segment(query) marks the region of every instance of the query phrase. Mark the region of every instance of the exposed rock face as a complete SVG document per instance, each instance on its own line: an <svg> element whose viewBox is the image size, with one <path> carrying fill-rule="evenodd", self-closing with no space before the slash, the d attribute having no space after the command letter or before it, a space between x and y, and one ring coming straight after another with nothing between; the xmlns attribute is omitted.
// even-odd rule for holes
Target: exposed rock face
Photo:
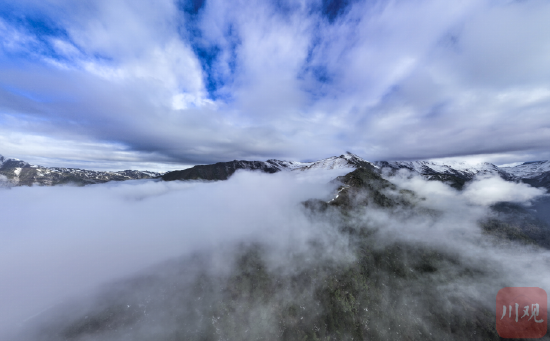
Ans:
<svg viewBox="0 0 550 341"><path fill-rule="evenodd" d="M329 203L328 205L348 207L368 205L373 203L379 206L385 207L394 206L395 202L383 191L386 189L396 189L395 185L384 179L375 170L360 167L349 173L334 179L343 184L338 189L336 196Z"/></svg>
<svg viewBox="0 0 550 341"><path fill-rule="evenodd" d="M6 159L0 155L0 175L5 177L5 180L0 179L4 186L30 186L34 185L45 186L51 186L70 183L80 185L103 183L110 181L119 181L141 179L155 178L162 175L159 173L144 171L128 170L115 172L84 170L80 169L55 167L51 168L34 165L28 163L17 159Z"/></svg>

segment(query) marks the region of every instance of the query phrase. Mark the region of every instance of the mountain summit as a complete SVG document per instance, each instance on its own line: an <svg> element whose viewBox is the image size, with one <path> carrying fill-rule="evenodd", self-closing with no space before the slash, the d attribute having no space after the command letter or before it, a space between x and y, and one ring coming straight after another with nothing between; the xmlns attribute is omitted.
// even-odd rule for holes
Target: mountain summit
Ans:
<svg viewBox="0 0 550 341"><path fill-rule="evenodd" d="M320 160L304 166L298 169L303 171L307 170L316 169L344 169L348 168L353 169L361 167L369 169L377 168L373 164L369 162L350 152L346 152L346 153L339 156L335 156Z"/></svg>

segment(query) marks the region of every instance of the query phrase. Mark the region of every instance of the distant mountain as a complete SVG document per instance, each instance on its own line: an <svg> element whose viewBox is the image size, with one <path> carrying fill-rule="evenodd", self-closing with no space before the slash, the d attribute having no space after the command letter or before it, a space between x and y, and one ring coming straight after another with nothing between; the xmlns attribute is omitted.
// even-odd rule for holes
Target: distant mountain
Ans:
<svg viewBox="0 0 550 341"><path fill-rule="evenodd" d="M516 166L512 167L501 167L501 169L523 182L535 187L544 187L550 190L550 161L540 161L526 162Z"/></svg>
<svg viewBox="0 0 550 341"><path fill-rule="evenodd" d="M114 172L85 170L73 168L45 167L36 165L32 165L24 161L17 159L7 159L0 155L0 182L5 186L30 186L34 185L45 186L51 186L70 183L80 185L103 183L110 181L119 181L141 179L146 179L159 177L163 174L154 172L144 171L129 170Z"/></svg>
<svg viewBox="0 0 550 341"><path fill-rule="evenodd" d="M440 163L428 161L383 161L369 162L354 154L347 152L345 154L307 163L284 161L271 159L266 161L238 161L222 162L211 165L200 165L185 170L169 172L162 177L165 181L202 179L207 180L227 180L237 169L242 169L272 173L283 171L300 171L342 169L348 169L352 170L362 168L377 172L381 174L384 169L392 175L403 168L413 173L420 175L428 180L441 181L445 182L456 188L461 189L465 183L479 176L497 175L506 180L517 180L516 177L500 169L495 165L489 163L469 164L458 162Z"/></svg>
<svg viewBox="0 0 550 341"><path fill-rule="evenodd" d="M427 180L444 182L457 189L462 189L466 183L478 177L491 176L497 176L507 181L524 182L536 187L544 187L550 190L550 161L527 162L514 167L499 167L491 163L442 162L430 161L378 161L370 162L350 152L309 163L285 161L272 159L265 161L239 161L221 162L209 165L198 165L188 169L169 172L163 175L162 179L166 181L181 180L226 180L236 171L240 169L272 173L283 171L304 171L324 169L328 170L335 169L353 169L363 168L375 171L381 174L395 175L399 170L405 169L414 174L420 175Z"/></svg>
<svg viewBox="0 0 550 341"><path fill-rule="evenodd" d="M389 170L393 174L402 169L406 169L411 172L422 176L428 180L442 181L448 183L453 187L461 190L465 183L472 180L476 177L483 176L498 176L506 180L511 181L515 179L515 177L500 169L496 165L489 163L484 163L470 164L462 162L448 162L418 161L378 161L373 163L380 168Z"/></svg>
<svg viewBox="0 0 550 341"><path fill-rule="evenodd" d="M187 169L168 172L163 174L154 172L129 170L114 172L94 171L71 168L45 167L33 165L18 159L7 159L0 155L0 185L17 186L25 185L29 186L34 185L51 186L60 184L71 183L82 185L126 180L154 178L161 177L163 181L186 180L226 180L238 170L244 170L257 171L270 174L282 171L301 171L343 169L351 170L362 168L382 174L388 174L392 175L403 169L421 176L427 180L444 182L458 189L462 189L465 184L477 177L490 176L498 176L507 181L523 182L536 187L544 187L550 190L550 161L544 161L526 162L513 167L499 167L490 163L481 163L473 164L462 162L410 161L378 161L370 162L350 152L338 156L334 156L313 162L297 162L272 159L265 161L251 161L237 160L206 165L197 165Z"/></svg>
<svg viewBox="0 0 550 341"><path fill-rule="evenodd" d="M529 179L535 178L546 173L550 172L550 161L535 161L531 162L525 162L519 165L512 167L500 167L500 169L518 178Z"/></svg>

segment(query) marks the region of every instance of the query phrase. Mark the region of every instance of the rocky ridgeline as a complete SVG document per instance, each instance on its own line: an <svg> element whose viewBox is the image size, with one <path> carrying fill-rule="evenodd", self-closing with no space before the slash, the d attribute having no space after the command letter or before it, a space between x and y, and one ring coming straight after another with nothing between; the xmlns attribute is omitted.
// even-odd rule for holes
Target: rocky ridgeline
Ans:
<svg viewBox="0 0 550 341"><path fill-rule="evenodd" d="M66 184L86 185L91 184L103 183L111 181L120 181L142 179L146 179L160 177L161 173L145 171L127 170L114 172L104 171L97 171L72 168L47 167L32 165L24 161L16 159L7 159L0 155L0 183L4 186L30 186L34 185L43 186L50 186Z"/></svg>
<svg viewBox="0 0 550 341"><path fill-rule="evenodd" d="M550 190L550 161L526 162L513 167L499 167L490 163L471 164L462 162L404 161L381 161L369 162L351 153L347 152L339 156L334 156L314 162L296 162L271 159L266 161L253 161L237 160L206 165L197 165L187 169L168 172L163 174L154 172L129 170L115 172L95 171L70 168L46 167L31 165L26 162L16 159L6 159L0 155L0 183L8 186L35 185L50 186L69 183L81 185L118 181L154 178L161 178L166 181L183 180L226 180L238 170L244 170L257 171L270 174L282 171L292 171L305 172L315 170L347 169L352 170L362 168L377 172L383 176L392 175L403 171L421 176L427 180L444 182L457 189L462 189L466 183L477 177L492 176L497 176L507 181L522 182L538 187L544 187Z"/></svg>
<svg viewBox="0 0 550 341"><path fill-rule="evenodd" d="M471 164L462 162L449 162L445 163L429 161L381 161L369 162L351 153L347 152L339 156L334 156L314 162L305 163L276 160L258 161L239 161L221 162L209 165L199 165L183 170L168 172L161 177L164 181L183 180L227 180L232 174L241 169L271 173L283 171L306 171L324 169L354 169L363 168L376 171L382 174L393 175L404 170L412 174L417 174L428 180L444 182L457 189L462 189L465 184L477 177L492 176L498 176L507 181L524 182L533 186L550 188L550 161L545 161L524 163L515 167L499 167L490 163Z"/></svg>
<svg viewBox="0 0 550 341"><path fill-rule="evenodd" d="M161 177L164 181L182 180L226 180L234 173L238 170L242 169L246 170L259 171L266 173L274 173L282 171L306 171L320 169L348 169L365 168L372 169L377 168L371 163L366 161L355 155L348 152L340 156L335 156L314 162L298 162L284 161L272 159L265 161L251 161L237 160L226 162L221 162L209 165L199 165L183 170L168 172Z"/></svg>

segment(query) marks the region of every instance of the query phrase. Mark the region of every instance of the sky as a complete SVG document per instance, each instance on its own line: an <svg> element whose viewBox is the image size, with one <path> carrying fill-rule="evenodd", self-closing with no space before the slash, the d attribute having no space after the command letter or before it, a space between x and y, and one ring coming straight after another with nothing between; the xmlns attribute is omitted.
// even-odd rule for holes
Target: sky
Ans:
<svg viewBox="0 0 550 341"><path fill-rule="evenodd" d="M504 163L550 159L550 20L550 2L543 0L409 0L405 1L301 0L103 0L87 1L51 0L0 1L0 154L37 164L114 170L127 169L167 170L236 159L261 160L272 158L300 161L316 160L350 151L368 160L460 159Z"/></svg>

